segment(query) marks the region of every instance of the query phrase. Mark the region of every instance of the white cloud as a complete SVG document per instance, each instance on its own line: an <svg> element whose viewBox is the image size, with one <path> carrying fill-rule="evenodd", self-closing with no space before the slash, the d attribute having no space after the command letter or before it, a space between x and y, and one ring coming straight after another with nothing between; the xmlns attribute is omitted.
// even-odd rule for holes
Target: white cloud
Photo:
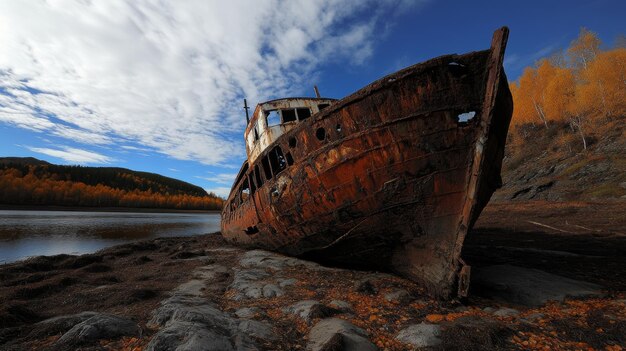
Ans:
<svg viewBox="0 0 626 351"><path fill-rule="evenodd" d="M64 146L60 149L42 148L26 146L31 151L62 159L68 162L82 164L95 163L99 164L112 162L114 159L98 153L76 148Z"/></svg>
<svg viewBox="0 0 626 351"><path fill-rule="evenodd" d="M129 145L122 145L118 147L122 148L121 149L133 151L144 151L148 152L152 150L151 149L140 147L133 146Z"/></svg>
<svg viewBox="0 0 626 351"><path fill-rule="evenodd" d="M200 176L195 176L196 178L201 179L220 184L232 184L237 174L232 174L220 173L222 174L218 174L206 177Z"/></svg>
<svg viewBox="0 0 626 351"><path fill-rule="evenodd" d="M407 0L366 1L352 0L295 1L261 0L223 2L217 1L83 1L55 0L37 1L0 1L0 121L88 144L101 145L130 141L177 159L194 160L209 164L226 164L232 155L243 155L241 97L256 101L295 94L310 88L296 85L312 76L319 64L331 60L348 60L357 64L365 61L372 53L377 24L387 19L385 15L406 7Z"/></svg>

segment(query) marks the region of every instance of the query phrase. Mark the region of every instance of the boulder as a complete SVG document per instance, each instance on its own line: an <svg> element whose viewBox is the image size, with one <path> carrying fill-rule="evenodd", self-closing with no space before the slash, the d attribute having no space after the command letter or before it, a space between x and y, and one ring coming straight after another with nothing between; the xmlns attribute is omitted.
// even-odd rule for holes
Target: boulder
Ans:
<svg viewBox="0 0 626 351"><path fill-rule="evenodd" d="M410 301L411 297L410 293L406 290L402 289L397 289L389 293L385 294L385 299L390 302L399 303L406 303Z"/></svg>
<svg viewBox="0 0 626 351"><path fill-rule="evenodd" d="M342 312L346 312L349 313L353 311L353 306L349 303L345 301L341 300L334 300L329 303L330 307Z"/></svg>
<svg viewBox="0 0 626 351"><path fill-rule="evenodd" d="M493 313L495 316L504 317L510 317L517 316L519 313L519 311L515 309L503 307L499 309Z"/></svg>
<svg viewBox="0 0 626 351"><path fill-rule="evenodd" d="M355 326L347 321L336 318L329 318L320 321L310 330L308 340L307 351L375 351L379 349L367 338L367 333L362 329Z"/></svg>
<svg viewBox="0 0 626 351"><path fill-rule="evenodd" d="M297 279L293 278L284 278L282 279L278 279L279 286L284 288L284 287L296 284L298 281Z"/></svg>
<svg viewBox="0 0 626 351"><path fill-rule="evenodd" d="M429 347L438 346L441 342L440 337L440 326L431 324L422 323L418 324L412 325L401 330L396 337L397 340L406 344L409 344L416 348Z"/></svg>
<svg viewBox="0 0 626 351"><path fill-rule="evenodd" d="M281 288L274 284L266 284L265 286L264 284L262 291L263 297L269 298L272 297L279 297L284 295L284 291Z"/></svg>

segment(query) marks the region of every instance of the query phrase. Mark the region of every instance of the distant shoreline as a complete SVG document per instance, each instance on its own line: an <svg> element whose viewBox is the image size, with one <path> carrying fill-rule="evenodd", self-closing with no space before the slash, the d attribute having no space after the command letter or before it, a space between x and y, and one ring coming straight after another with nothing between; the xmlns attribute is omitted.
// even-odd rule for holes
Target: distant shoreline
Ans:
<svg viewBox="0 0 626 351"><path fill-rule="evenodd" d="M52 206L44 205L40 206L30 205L12 205L0 204L0 210L12 210L35 211L57 211L80 212L128 212L151 213L213 213L220 214L221 210L185 210L173 209L151 208L109 207L91 207L69 206Z"/></svg>

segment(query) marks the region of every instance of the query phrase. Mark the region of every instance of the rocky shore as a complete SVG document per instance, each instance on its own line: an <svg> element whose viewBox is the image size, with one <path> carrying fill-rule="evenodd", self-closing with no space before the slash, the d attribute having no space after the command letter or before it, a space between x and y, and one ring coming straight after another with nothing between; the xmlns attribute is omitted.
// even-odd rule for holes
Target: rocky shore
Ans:
<svg viewBox="0 0 626 351"><path fill-rule="evenodd" d="M226 245L216 233L189 238L163 238L113 247L90 255L38 257L0 267L0 350L48 349L57 350L408 350L416 349L471 350L527 349L620 350L626 346L626 245L624 203L561 203L491 204L467 240L463 258L472 266L471 296L465 301L435 301L416 284L388 273L350 270L339 267L326 267L315 263L260 250L247 250Z"/></svg>

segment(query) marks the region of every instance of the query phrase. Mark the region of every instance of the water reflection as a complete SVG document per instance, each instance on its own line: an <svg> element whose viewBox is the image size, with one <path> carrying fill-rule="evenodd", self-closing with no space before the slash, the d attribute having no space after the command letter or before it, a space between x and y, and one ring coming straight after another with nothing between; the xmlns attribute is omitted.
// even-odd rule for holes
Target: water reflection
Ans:
<svg viewBox="0 0 626 351"><path fill-rule="evenodd" d="M219 231L220 221L218 213L145 213L99 212L41 211L0 211L0 263L13 261L36 255L51 255L63 253L76 254L91 252L110 246L131 241L167 236L185 236L209 233Z"/></svg>

